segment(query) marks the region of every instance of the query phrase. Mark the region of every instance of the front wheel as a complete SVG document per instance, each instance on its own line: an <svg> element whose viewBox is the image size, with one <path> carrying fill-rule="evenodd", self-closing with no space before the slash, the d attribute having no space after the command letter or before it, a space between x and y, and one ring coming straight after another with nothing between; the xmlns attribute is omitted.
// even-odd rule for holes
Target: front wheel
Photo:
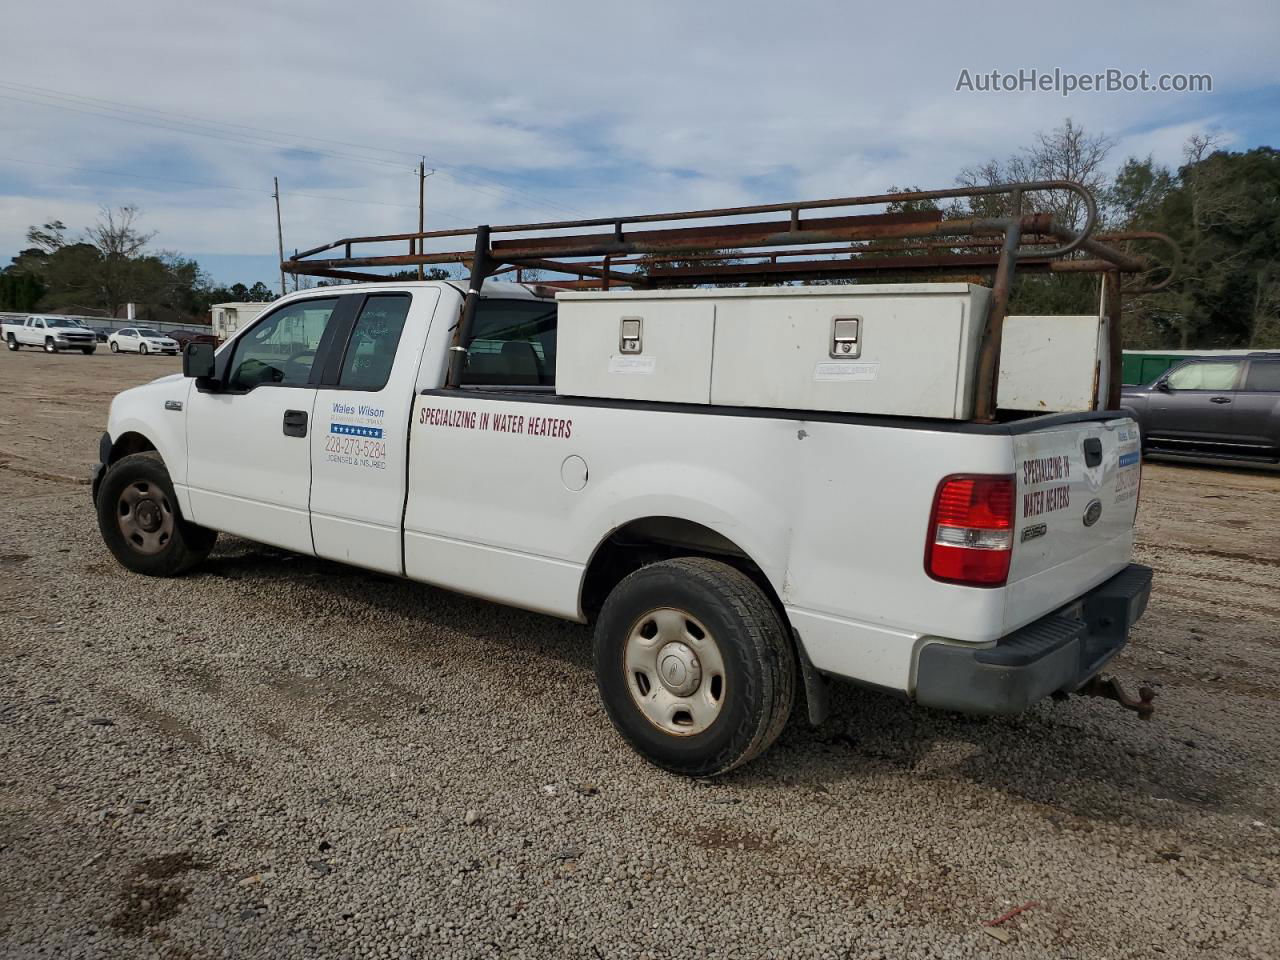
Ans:
<svg viewBox="0 0 1280 960"><path fill-rule="evenodd" d="M82 347L82 352L86 355L90 355L94 353L96 349L95 347Z"/></svg>
<svg viewBox="0 0 1280 960"><path fill-rule="evenodd" d="M151 576L174 576L185 572L203 560L213 548L217 533L191 523L181 518L168 472L158 454L149 452L125 456L109 469L102 481L96 501L99 529L105 543L119 562L131 571Z"/></svg>
<svg viewBox="0 0 1280 960"><path fill-rule="evenodd" d="M603 703L616 729L641 754L658 766L678 774L706 777L724 773L764 752L783 730L795 698L795 661L784 623L763 590L738 569L712 559L687 557L651 564L628 576L610 593L598 618L594 636L595 670Z"/></svg>
<svg viewBox="0 0 1280 960"><path fill-rule="evenodd" d="M6 343L9 350L16 351L19 349L19 345L14 334L10 333L7 338Z"/></svg>
<svg viewBox="0 0 1280 960"><path fill-rule="evenodd" d="M148 352L148 346L144 343L140 343L138 351L140 355L146 355Z"/></svg>
<svg viewBox="0 0 1280 960"><path fill-rule="evenodd" d="M46 338L44 344L44 350L48 353L57 353L57 348L56 344L52 338Z"/></svg>

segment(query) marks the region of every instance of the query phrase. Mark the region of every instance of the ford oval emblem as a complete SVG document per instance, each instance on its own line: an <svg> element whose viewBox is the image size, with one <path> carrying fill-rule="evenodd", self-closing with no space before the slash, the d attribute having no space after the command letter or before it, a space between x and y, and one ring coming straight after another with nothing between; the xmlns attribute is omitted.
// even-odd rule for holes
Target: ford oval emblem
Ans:
<svg viewBox="0 0 1280 960"><path fill-rule="evenodd" d="M1102 504L1100 500L1094 499L1087 505L1083 518L1083 522L1086 527L1093 526L1099 519L1102 513Z"/></svg>

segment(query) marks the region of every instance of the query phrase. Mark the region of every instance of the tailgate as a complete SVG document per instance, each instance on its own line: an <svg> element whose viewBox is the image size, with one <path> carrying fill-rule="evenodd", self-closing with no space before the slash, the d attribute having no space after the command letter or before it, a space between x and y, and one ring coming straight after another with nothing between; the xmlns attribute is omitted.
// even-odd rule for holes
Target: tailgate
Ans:
<svg viewBox="0 0 1280 960"><path fill-rule="evenodd" d="M1126 566L1131 557L1141 464L1138 426L1129 417L1105 421L1079 421L1014 436L1015 478L1015 527L1006 628L1011 629L1074 599Z"/></svg>

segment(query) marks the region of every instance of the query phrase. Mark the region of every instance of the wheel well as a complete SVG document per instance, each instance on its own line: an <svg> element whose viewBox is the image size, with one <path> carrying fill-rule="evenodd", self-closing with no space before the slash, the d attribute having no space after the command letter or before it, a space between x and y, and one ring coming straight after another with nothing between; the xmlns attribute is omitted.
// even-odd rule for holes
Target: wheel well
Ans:
<svg viewBox="0 0 1280 960"><path fill-rule="evenodd" d="M125 432L113 443L108 464L113 464L124 457L134 454L150 451L155 451L156 447L142 434L134 432Z"/></svg>
<svg viewBox="0 0 1280 960"><path fill-rule="evenodd" d="M597 548L587 566L580 597L582 612L590 619L594 619L615 586L631 573L651 563L678 557L701 556L717 559L739 569L753 580L767 595L786 624L787 620L780 600L768 578L747 553L723 535L699 523L675 517L649 517L631 521L613 531Z"/></svg>

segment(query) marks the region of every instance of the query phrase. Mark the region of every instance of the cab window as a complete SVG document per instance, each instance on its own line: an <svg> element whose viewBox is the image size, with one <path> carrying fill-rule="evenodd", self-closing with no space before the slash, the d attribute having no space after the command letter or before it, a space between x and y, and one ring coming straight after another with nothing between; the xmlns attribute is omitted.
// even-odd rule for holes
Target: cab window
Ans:
<svg viewBox="0 0 1280 960"><path fill-rule="evenodd" d="M1213 361L1201 361L1188 363L1172 372L1168 378L1168 385L1174 390L1230 390L1234 388L1239 367L1239 362Z"/></svg>
<svg viewBox="0 0 1280 960"><path fill-rule="evenodd" d="M334 297L292 303L269 315L237 340L228 383L231 388L245 390L261 385L307 386L323 333L333 313L338 300Z"/></svg>
<svg viewBox="0 0 1280 960"><path fill-rule="evenodd" d="M473 322L467 364L461 380L465 385L554 386L555 378L557 308L553 302L494 298L479 300Z"/></svg>
<svg viewBox="0 0 1280 960"><path fill-rule="evenodd" d="M372 295L367 298L351 332L339 377L338 387L353 390L379 391L385 387L393 366L410 304L410 297L402 294Z"/></svg>

